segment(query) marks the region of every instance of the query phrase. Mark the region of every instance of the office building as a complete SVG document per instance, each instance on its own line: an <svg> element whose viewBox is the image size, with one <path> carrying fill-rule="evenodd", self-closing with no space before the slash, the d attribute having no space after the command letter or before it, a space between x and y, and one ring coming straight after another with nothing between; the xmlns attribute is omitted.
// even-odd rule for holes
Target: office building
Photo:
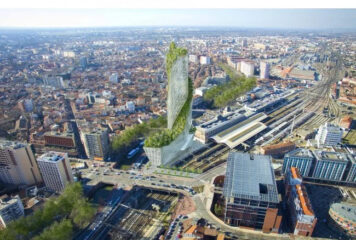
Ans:
<svg viewBox="0 0 356 240"><path fill-rule="evenodd" d="M318 147L327 146L333 146L337 145L342 142L341 141L343 133L343 130L339 127L336 126L329 123L325 123L325 125L320 126L317 134L315 140L316 138L316 140Z"/></svg>
<svg viewBox="0 0 356 240"><path fill-rule="evenodd" d="M48 152L38 157L37 161L46 187L46 188L52 191L61 192L65 187L69 183L74 181L74 180L68 157L66 153L54 152Z"/></svg>
<svg viewBox="0 0 356 240"><path fill-rule="evenodd" d="M62 77L58 76L45 76L43 80L45 85L50 86L56 88L64 88L64 82Z"/></svg>
<svg viewBox="0 0 356 240"><path fill-rule="evenodd" d="M340 203L333 203L330 208L329 210L329 214L330 218L328 220L328 226L332 229L337 231L341 233L348 238L355 239L356 237L356 205L354 205L347 203L342 202Z"/></svg>
<svg viewBox="0 0 356 240"><path fill-rule="evenodd" d="M266 62L262 62L261 60L260 65L260 78L263 79L267 79L269 78L270 70L270 64Z"/></svg>
<svg viewBox="0 0 356 240"><path fill-rule="evenodd" d="M276 183L274 173L271 162L271 157L266 155L258 155L240 152L230 152L228 156L227 163L226 174L224 184L223 194L225 198L225 210L224 221L228 224L234 226L262 229L263 232L278 232L282 218L279 214L278 207L279 201Z"/></svg>
<svg viewBox="0 0 356 240"><path fill-rule="evenodd" d="M241 64L241 71L246 77L250 77L254 75L254 63L250 61L242 61Z"/></svg>
<svg viewBox="0 0 356 240"><path fill-rule="evenodd" d="M6 184L23 185L31 185L38 184L42 182L42 178L38 168L38 166L32 151L29 145L22 143L4 140L0 140L0 181Z"/></svg>
<svg viewBox="0 0 356 240"><path fill-rule="evenodd" d="M291 226L292 226L294 236L295 235L308 236L312 236L313 231L317 222L317 218L316 218L309 199L307 193L306 189L302 183L302 178L297 168L291 166L285 175L286 198Z"/></svg>
<svg viewBox="0 0 356 240"><path fill-rule="evenodd" d="M131 113L135 112L135 105L133 101L128 101L130 102L126 102L126 106L127 110Z"/></svg>
<svg viewBox="0 0 356 240"><path fill-rule="evenodd" d="M341 181L343 180L343 177L346 169L349 164L350 159L348 155L344 153L334 152L329 152L318 150L314 150L313 153L316 159L315 167L312 176L314 178L326 180Z"/></svg>
<svg viewBox="0 0 356 240"><path fill-rule="evenodd" d="M4 195L0 197L0 230L7 227L8 223L19 218L24 215L24 208L19 196L11 197L8 196L8 195Z"/></svg>
<svg viewBox="0 0 356 240"><path fill-rule="evenodd" d="M88 130L81 131L81 136L87 156L91 159L97 160L101 161L106 159L109 149L109 142L108 131L103 129L94 129L90 130L86 129Z"/></svg>
<svg viewBox="0 0 356 240"><path fill-rule="evenodd" d="M211 63L211 61L210 57L206 56L200 56L200 64L202 65L206 65Z"/></svg>
<svg viewBox="0 0 356 240"><path fill-rule="evenodd" d="M351 182L356 183L356 156L350 155L348 155L348 156L350 160L347 171L348 172L346 177L346 181L349 182Z"/></svg>
<svg viewBox="0 0 356 240"><path fill-rule="evenodd" d="M308 149L298 148L286 154L285 154L283 163L282 172L285 174L289 171L291 167L297 167L299 171L302 176L309 176L314 159L313 153L309 150Z"/></svg>
<svg viewBox="0 0 356 240"><path fill-rule="evenodd" d="M116 73L112 73L109 78L109 81L112 83L118 83L119 82L118 79L118 74Z"/></svg>

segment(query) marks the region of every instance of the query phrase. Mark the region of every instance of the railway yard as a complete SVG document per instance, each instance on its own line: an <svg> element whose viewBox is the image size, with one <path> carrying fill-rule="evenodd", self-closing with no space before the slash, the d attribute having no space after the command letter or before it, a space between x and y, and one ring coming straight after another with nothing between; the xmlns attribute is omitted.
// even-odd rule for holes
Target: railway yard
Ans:
<svg viewBox="0 0 356 240"><path fill-rule="evenodd" d="M144 188L135 187L127 193L130 194L115 207L110 217L103 221L100 228L96 229L95 234L90 235L89 239L123 239L153 239L164 227L168 225L171 219L171 214L178 200L178 194Z"/></svg>

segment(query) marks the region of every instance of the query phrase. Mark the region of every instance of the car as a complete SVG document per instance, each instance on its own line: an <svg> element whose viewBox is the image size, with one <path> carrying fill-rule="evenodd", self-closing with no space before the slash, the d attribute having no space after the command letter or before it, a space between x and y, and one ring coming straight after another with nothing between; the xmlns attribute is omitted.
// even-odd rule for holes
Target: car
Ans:
<svg viewBox="0 0 356 240"><path fill-rule="evenodd" d="M158 181L163 183L165 181L162 180L160 180Z"/></svg>
<svg viewBox="0 0 356 240"><path fill-rule="evenodd" d="M157 185L155 183L151 183L151 185Z"/></svg>

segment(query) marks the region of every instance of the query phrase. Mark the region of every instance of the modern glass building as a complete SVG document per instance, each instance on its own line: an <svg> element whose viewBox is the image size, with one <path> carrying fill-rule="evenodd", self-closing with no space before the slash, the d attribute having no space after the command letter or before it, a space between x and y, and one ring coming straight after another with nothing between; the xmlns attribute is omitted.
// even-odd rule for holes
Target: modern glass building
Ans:
<svg viewBox="0 0 356 240"><path fill-rule="evenodd" d="M334 152L327 152L319 150L317 150L313 151L316 159L315 167L312 176L314 178L327 180L342 181L345 171L347 168L349 160L348 156L344 153Z"/></svg>
<svg viewBox="0 0 356 240"><path fill-rule="evenodd" d="M297 167L299 171L302 176L308 176L310 172L313 162L314 157L312 152L308 149L298 148L286 154L285 153L284 160L282 170L284 174L288 172L289 171L291 167Z"/></svg>
<svg viewBox="0 0 356 240"><path fill-rule="evenodd" d="M227 168L225 177L223 194L225 198L225 214L224 219L227 224L234 226L238 226L261 229L265 232L278 232L281 218L278 213L278 205L279 201L274 172L271 163L271 157L266 155L253 155L248 153L238 152L230 152L227 161Z"/></svg>

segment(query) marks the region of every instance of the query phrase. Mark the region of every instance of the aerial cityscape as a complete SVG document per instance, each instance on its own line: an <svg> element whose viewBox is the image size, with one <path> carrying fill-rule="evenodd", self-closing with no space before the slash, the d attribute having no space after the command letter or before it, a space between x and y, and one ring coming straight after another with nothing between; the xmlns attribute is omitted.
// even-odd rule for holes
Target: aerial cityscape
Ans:
<svg viewBox="0 0 356 240"><path fill-rule="evenodd" d="M342 10L316 10L312 18L320 19L310 25L289 27L297 16L310 16L314 10L270 10L263 14L276 16L276 27L268 20L258 19L260 26L228 24L220 19L226 12L226 21L236 14L257 15L261 10L217 10L215 16L189 24L179 16L184 10L167 10L167 22L157 25L154 20L145 22L143 14L163 16L164 11L128 10L125 14L142 20L126 25L112 23L105 26L103 13L111 16L111 11L98 10L99 25L64 27L53 22L56 15L48 20L54 26L35 24L44 10L37 10L24 26L11 21L10 10L0 17L0 240L68 240L147 240L314 239L356 239L356 9L344 10L345 18L329 18L330 26L323 16L335 12L336 16L343 14ZM215 10L211 9L199 12L189 9L186 16L210 16ZM284 23L279 22L285 11L292 17ZM75 16L79 10L73 10L68 18ZM178 19L182 24L171 24Z"/></svg>

